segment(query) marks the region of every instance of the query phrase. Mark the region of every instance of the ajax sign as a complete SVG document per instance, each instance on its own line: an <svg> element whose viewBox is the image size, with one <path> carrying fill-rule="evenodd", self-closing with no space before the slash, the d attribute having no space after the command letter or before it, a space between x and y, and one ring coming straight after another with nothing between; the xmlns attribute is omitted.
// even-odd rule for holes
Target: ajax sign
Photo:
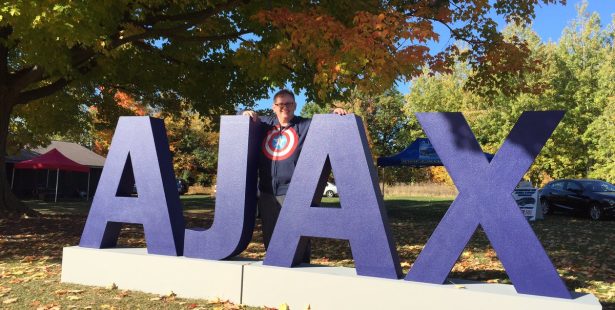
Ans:
<svg viewBox="0 0 615 310"><path fill-rule="evenodd" d="M222 260L238 255L250 242L255 224L257 163L262 137L258 137L255 125L246 116L223 116L221 122L215 215L213 225L208 229L186 229L172 166L172 161L163 121L148 117L120 117L80 243L80 247L99 248L115 247L122 223L143 224L148 253L216 260ZM478 226L483 228L518 293L564 298L571 296L536 236L511 195L516 185L533 162L563 116L563 111L524 112L491 162L487 160L466 121L461 113L417 113L418 119L458 189L459 194L435 230L404 280L442 284ZM291 267L300 264L311 237L342 239L349 240L358 275L397 279L403 276L387 217L362 122L357 116L315 115L312 121L272 238L264 261L265 265ZM341 208L318 208L323 178L333 169L340 194ZM293 145L291 132L285 141L268 141L272 152L282 152ZM139 197L130 197L132 179L137 185Z"/></svg>

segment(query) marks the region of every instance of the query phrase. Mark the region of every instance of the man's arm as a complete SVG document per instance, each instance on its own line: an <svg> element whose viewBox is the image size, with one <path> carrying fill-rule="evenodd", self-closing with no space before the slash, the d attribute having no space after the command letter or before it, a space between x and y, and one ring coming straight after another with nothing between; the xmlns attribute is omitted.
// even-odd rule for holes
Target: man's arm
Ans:
<svg viewBox="0 0 615 310"><path fill-rule="evenodd" d="M241 115L246 115L250 117L254 122L258 122L260 119L258 113L254 112L256 111L247 110L243 110L245 111L241 111Z"/></svg>
<svg viewBox="0 0 615 310"><path fill-rule="evenodd" d="M254 122L258 122L260 119L258 113L254 112L256 111L248 110L239 110L237 113L237 115L246 115L250 117Z"/></svg>

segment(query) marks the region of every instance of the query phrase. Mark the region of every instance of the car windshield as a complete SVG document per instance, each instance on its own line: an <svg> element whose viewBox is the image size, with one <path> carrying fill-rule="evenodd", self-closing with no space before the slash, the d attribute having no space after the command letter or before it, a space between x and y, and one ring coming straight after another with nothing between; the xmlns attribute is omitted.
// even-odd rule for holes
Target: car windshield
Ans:
<svg viewBox="0 0 615 310"><path fill-rule="evenodd" d="M591 192L615 192L615 185L606 182L600 181L583 181L583 186L589 190Z"/></svg>

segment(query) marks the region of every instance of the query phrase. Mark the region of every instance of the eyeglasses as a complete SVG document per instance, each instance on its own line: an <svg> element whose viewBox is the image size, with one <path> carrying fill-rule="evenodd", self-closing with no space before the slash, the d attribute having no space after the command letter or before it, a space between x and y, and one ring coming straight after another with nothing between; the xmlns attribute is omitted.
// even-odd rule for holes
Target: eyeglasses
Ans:
<svg viewBox="0 0 615 310"><path fill-rule="evenodd" d="M293 102L282 102L278 103L273 104L278 107L284 107L288 108L288 107L293 105L295 103Z"/></svg>

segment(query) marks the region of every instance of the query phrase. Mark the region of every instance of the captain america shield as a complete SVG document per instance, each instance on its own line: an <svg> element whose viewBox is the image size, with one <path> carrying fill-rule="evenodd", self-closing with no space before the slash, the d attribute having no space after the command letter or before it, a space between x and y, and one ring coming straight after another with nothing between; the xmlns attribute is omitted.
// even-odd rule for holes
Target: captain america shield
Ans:
<svg viewBox="0 0 615 310"><path fill-rule="evenodd" d="M262 148L265 156L272 160L282 160L286 159L292 155L297 147L298 143L298 135L294 128L291 127L287 129L280 130L278 126L268 131L264 140Z"/></svg>

